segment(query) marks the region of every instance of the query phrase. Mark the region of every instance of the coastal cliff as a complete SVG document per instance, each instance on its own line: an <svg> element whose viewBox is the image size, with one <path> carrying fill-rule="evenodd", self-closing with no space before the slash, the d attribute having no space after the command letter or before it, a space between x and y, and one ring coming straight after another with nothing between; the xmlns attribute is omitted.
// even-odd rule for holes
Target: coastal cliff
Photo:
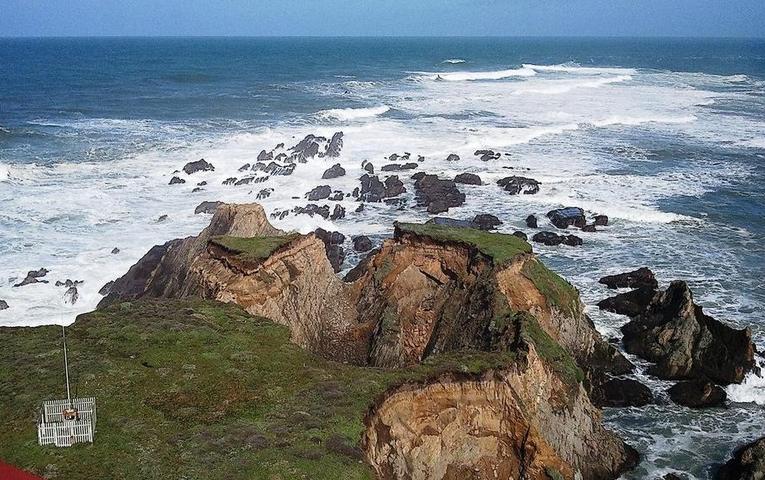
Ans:
<svg viewBox="0 0 765 480"><path fill-rule="evenodd" d="M80 317L71 328L73 365L83 376L82 389L104 398L104 417L94 449L107 467L131 477L134 467L154 478L177 478L168 465L158 461L119 464L107 456L112 445L127 444L134 450L189 462L178 467L192 477L211 462L214 473L204 478L239 478L232 470L238 463L257 478L345 478L418 479L443 478L613 479L637 463L637 453L602 425L599 411L590 400L591 379L632 368L628 361L599 335L584 313L576 289L548 269L534 256L528 243L514 236L439 225L396 224L393 236L342 279L335 274L321 237L281 232L270 225L259 205L221 205L202 234L155 247L113 285L97 311ZM14 370L0 392L4 398L22 390L27 411L53 389L35 390L32 372L48 374L55 360L55 333L46 328L1 330L7 348L0 367ZM49 464L77 479L85 466L72 457L39 456L19 418L7 415L2 430L14 432L0 455L42 474Z"/></svg>

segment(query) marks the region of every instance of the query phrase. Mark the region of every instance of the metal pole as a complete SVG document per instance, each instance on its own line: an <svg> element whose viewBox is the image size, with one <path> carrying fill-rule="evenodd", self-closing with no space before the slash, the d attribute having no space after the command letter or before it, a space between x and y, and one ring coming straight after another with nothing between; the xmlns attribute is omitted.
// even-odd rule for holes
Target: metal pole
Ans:
<svg viewBox="0 0 765 480"><path fill-rule="evenodd" d="M62 329L63 343L64 353L65 371L66 379L67 399L69 403L69 408L73 407L72 406L70 391L68 364L67 352L66 343L65 328L62 324Z"/></svg>

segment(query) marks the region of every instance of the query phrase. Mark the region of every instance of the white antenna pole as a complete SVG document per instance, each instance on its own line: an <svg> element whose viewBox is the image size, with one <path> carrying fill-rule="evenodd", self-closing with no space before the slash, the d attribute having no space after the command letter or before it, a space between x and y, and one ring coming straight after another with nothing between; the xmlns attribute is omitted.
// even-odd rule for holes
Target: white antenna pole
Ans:
<svg viewBox="0 0 765 480"><path fill-rule="evenodd" d="M64 351L65 372L66 378L67 400L71 409L71 402L70 387L69 378L68 363L66 343L65 328L62 324L63 347Z"/></svg>

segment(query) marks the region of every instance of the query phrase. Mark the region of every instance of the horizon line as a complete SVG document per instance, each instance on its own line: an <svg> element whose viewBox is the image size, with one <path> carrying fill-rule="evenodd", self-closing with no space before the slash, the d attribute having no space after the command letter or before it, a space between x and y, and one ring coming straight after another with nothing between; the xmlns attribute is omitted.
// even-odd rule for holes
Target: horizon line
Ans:
<svg viewBox="0 0 765 480"><path fill-rule="evenodd" d="M373 39L377 38L396 39L489 39L530 38L539 39L543 38L552 39L689 39L724 40L728 39L743 40L765 40L765 36L718 36L658 35L581 35L577 34L571 35L288 35L281 34L277 35L266 34L262 35L197 35L193 34L173 35L122 35L99 34L95 35L12 35L8 36L0 35L0 39L116 39L120 38L129 39L147 39L154 38L183 39L187 38L244 39L266 39L289 38L320 39Z"/></svg>

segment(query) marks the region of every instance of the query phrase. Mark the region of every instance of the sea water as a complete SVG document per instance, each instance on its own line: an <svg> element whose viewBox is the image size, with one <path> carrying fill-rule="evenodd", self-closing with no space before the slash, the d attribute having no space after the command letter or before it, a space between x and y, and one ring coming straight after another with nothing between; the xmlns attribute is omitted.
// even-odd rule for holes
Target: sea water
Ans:
<svg viewBox="0 0 765 480"><path fill-rule="evenodd" d="M579 288L589 313L605 337L616 336L626 318L601 312L593 304L612 293L596 282L601 276L649 265L664 285L675 279L687 280L704 311L737 327L751 326L760 350L765 341L765 40L457 38L453 39L179 38L111 38L107 39L0 39L0 296L11 308L0 312L0 325L68 324L98 303L100 286L122 274L154 244L199 232L210 218L193 210L201 201L253 202L259 189L274 188L272 196L260 201L269 213L307 204L303 194L322 183L349 193L358 183L364 159L380 168L391 153L426 156L418 169L448 177L465 172L480 174L485 186L460 186L468 200L447 215L460 218L491 212L504 222L499 231L526 230L524 220L561 206L577 206L610 217L611 225L594 233L575 232L585 240L581 248L533 246L540 257ZM734 447L764 434L765 381L751 374L744 385L729 387L730 409L694 411L672 404L663 392L669 385L640 373L638 377L653 388L659 403L644 408L605 409L605 421L643 454L642 464L624 478L654 478L670 472L686 472L689 478L710 479L710 467L727 459ZM344 131L344 147L339 159L315 159L299 165L292 176L274 176L258 185L221 185L227 177L241 177L238 168L281 142L291 147L308 134L330 135ZM393 220L425 221L429 216L418 208L369 203L363 213L353 213L357 203L346 199L347 218L337 222L300 215L273 222L280 228L307 232L318 227L380 238L391 234ZM526 175L542 182L539 194L509 196L494 181L508 175ZM79 301L69 305L55 280L81 280ZM172 173L200 157L214 164L215 171L190 175ZM47 282L14 288L28 270L48 268ZM321 181L322 172L337 161L348 171L346 177ZM473 151L488 148L504 154L498 160L480 161ZM402 175L411 205L413 190L410 172ZM174 174L186 179L185 185L167 185ZM457 163L445 161L452 152L462 157ZM191 192L202 181L208 182L200 192ZM345 269L358 259L350 255Z"/></svg>

